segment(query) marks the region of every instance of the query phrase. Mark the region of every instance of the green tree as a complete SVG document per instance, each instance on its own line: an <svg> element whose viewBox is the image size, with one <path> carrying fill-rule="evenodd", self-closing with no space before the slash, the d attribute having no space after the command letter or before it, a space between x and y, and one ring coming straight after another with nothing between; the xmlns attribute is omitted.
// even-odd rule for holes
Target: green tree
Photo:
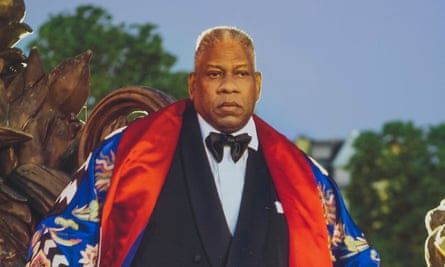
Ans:
<svg viewBox="0 0 445 267"><path fill-rule="evenodd" d="M369 239L382 255L383 266L402 267L416 267L425 265L424 256L424 244L427 235L424 220L427 211L437 206L441 199L445 198L445 141L445 124L425 129L414 126L412 122L395 122L386 123L380 132L367 131L361 134L354 143L356 154L350 159L349 168L351 175L351 182L346 191L350 204L350 211Z"/></svg>
<svg viewBox="0 0 445 267"><path fill-rule="evenodd" d="M112 90L125 86L135 86L142 85L157 88L162 90L178 99L185 97L187 93L187 73L182 71L173 72L172 68L177 58L163 49L161 36L156 31L156 26L152 24L137 24L113 23L113 17L104 9L90 5L84 5L77 8L74 14L64 13L50 16L49 20L39 28L37 38L28 43L28 48L37 47L45 67L50 70L67 58L73 57L89 49L93 52L90 68L91 72L91 98L89 102L93 104Z"/></svg>

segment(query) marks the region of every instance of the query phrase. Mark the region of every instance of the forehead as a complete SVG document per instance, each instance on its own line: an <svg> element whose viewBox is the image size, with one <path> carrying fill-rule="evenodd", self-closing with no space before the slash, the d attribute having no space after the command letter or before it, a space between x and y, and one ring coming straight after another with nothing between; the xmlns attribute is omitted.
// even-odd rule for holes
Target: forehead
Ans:
<svg viewBox="0 0 445 267"><path fill-rule="evenodd" d="M235 40L230 39L226 39L221 41L216 42L204 49L201 54L197 59L197 65L205 65L238 64L245 64L253 66L253 61L252 54L248 48L239 42Z"/></svg>

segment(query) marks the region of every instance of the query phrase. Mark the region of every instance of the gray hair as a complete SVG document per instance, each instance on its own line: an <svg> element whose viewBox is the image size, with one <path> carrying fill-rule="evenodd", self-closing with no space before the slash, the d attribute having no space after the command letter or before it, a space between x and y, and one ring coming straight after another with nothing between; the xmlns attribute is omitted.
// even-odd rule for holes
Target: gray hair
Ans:
<svg viewBox="0 0 445 267"><path fill-rule="evenodd" d="M199 57L205 50L213 45L217 42L229 39L237 41L246 47L251 57L254 68L256 70L256 57L253 40L248 33L238 28L230 26L216 26L218 27L213 27L204 31L198 36L195 48L195 68Z"/></svg>

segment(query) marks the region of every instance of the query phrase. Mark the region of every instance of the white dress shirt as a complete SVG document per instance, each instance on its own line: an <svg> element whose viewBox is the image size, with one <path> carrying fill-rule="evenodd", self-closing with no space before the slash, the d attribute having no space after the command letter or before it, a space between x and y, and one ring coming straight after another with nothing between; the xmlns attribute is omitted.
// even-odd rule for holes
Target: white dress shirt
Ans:
<svg viewBox="0 0 445 267"><path fill-rule="evenodd" d="M210 132L222 133L208 124L198 113L198 121L200 126L202 137L202 141L206 151L207 156L214 179L225 216L227 224L233 236L237 222L241 202L245 176L248 153L247 149L236 163L231 158L229 146L224 146L223 160L219 163L215 160L205 144L205 140ZM255 125L252 116L246 125L238 131L230 134L235 135L246 133L252 137L248 147L256 151L258 150L258 139Z"/></svg>

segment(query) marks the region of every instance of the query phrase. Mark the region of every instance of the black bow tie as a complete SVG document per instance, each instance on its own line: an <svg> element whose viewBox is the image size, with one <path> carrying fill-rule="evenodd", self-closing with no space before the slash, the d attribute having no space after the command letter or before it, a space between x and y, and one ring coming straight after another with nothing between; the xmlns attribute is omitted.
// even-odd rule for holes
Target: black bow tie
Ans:
<svg viewBox="0 0 445 267"><path fill-rule="evenodd" d="M223 150L225 145L230 146L231 150L231 155L234 162L236 162L240 159L244 152L247 148L251 138L247 133L235 136L228 134L223 134L211 132L205 140L207 147L215 159L218 163L222 161L223 155Z"/></svg>

